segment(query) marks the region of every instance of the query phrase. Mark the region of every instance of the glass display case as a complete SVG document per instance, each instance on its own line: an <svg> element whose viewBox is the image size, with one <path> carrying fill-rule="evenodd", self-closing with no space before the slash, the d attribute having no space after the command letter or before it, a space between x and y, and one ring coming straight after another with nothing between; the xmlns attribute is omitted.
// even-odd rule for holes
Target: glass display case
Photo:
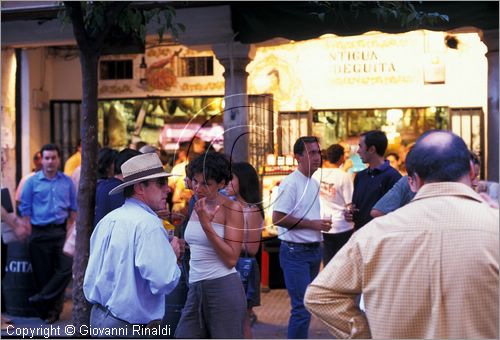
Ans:
<svg viewBox="0 0 500 340"><path fill-rule="evenodd" d="M184 97L182 98L147 98L100 100L98 108L98 140L100 144L119 149L126 147L138 141L143 141L149 144L159 145L166 150L175 150L178 141L190 140L197 133L201 138L211 142L217 137L214 145L222 147L223 102L222 97Z"/></svg>

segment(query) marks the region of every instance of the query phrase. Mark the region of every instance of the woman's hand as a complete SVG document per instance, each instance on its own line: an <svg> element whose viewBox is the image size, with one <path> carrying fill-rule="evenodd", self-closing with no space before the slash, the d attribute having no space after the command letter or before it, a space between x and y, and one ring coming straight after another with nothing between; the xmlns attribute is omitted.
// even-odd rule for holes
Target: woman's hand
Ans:
<svg viewBox="0 0 500 340"><path fill-rule="evenodd" d="M194 208L199 218L202 223L202 227L206 223L211 223L218 211L220 207L216 200L209 200L205 197L198 200L195 204Z"/></svg>

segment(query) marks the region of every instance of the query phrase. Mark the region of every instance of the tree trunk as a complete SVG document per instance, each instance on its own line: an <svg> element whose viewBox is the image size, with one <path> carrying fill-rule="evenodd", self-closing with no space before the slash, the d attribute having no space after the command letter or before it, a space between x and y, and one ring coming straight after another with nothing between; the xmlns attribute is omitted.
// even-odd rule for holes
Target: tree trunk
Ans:
<svg viewBox="0 0 500 340"><path fill-rule="evenodd" d="M82 153L81 174L78 193L78 211L76 227L77 232L73 265L73 323L78 333L80 326L89 324L90 306L83 293L83 282L89 256L90 235L94 218L96 184L97 176L97 147L98 127L97 122L98 100L98 74L97 70L99 57L99 53L95 50L85 51L81 49L80 55L82 78L82 103L81 126Z"/></svg>

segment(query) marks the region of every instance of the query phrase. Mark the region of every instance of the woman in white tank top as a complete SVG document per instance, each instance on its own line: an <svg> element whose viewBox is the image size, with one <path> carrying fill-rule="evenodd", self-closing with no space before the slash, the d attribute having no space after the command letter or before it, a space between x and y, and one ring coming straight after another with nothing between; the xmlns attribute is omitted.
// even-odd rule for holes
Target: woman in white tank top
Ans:
<svg viewBox="0 0 500 340"><path fill-rule="evenodd" d="M186 304L184 308L175 334L175 338L243 338L243 322L246 311L246 298L240 278L235 267L241 252L243 239L243 214L241 205L218 192L224 188L231 179L229 162L223 154L208 152L191 161L188 166L188 172L192 174L192 189L197 198L194 210L187 225L185 233L185 240L189 244L191 255L190 259L189 288Z"/></svg>

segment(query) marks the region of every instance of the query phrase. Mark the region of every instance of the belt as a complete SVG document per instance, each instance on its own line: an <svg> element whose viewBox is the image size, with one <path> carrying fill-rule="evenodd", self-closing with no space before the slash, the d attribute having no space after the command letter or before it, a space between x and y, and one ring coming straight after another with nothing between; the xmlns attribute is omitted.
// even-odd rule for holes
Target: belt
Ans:
<svg viewBox="0 0 500 340"><path fill-rule="evenodd" d="M128 322L113 315L109 309L100 304L97 303L95 304L96 308L97 308L104 312L110 317L122 323L126 327L131 327L135 324L132 324ZM145 327L148 325L146 324L139 324L140 326Z"/></svg>
<svg viewBox="0 0 500 340"><path fill-rule="evenodd" d="M301 246L311 248L315 248L320 246L320 242L301 243L292 242L290 241L286 241L282 240L281 242L286 244L290 246Z"/></svg>
<svg viewBox="0 0 500 340"><path fill-rule="evenodd" d="M239 257L246 258L255 258L255 255L252 255L247 252L243 251L242 252L241 250L240 255Z"/></svg>

